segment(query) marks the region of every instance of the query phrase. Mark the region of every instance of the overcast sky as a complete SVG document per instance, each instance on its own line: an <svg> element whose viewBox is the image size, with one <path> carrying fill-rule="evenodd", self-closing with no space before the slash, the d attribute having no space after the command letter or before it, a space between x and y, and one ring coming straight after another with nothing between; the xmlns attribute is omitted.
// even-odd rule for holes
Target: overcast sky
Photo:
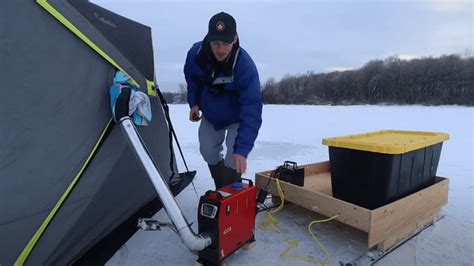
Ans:
<svg viewBox="0 0 474 266"><path fill-rule="evenodd" d="M317 73L348 69L359 68L372 59L384 59L389 56L396 55L406 59L417 57L437 56L454 53L461 54L473 49L474 6L472 1L445 0L441 1L421 0L387 0L307 1L171 1L149 0L91 0L96 4L151 27L154 41L154 52L157 81L163 91L177 91L180 83L185 83L182 70L187 52L194 42L202 40L206 33L209 19L213 14L223 11L232 14L236 20L241 45L251 55L257 66L262 84L272 76L278 81L286 74L303 74L309 71Z"/></svg>

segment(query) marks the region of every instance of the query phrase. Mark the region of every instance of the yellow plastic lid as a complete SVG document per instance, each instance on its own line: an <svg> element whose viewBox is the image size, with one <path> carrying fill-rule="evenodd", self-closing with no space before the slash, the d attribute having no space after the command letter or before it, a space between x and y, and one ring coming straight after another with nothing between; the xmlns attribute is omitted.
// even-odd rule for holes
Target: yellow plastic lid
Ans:
<svg viewBox="0 0 474 266"><path fill-rule="evenodd" d="M383 130L368 133L345 136L329 138L323 139L322 143L325 145L335 147L352 149L379 153L392 154L400 154L433 145L449 139L449 135L445 133L412 131L392 130Z"/></svg>

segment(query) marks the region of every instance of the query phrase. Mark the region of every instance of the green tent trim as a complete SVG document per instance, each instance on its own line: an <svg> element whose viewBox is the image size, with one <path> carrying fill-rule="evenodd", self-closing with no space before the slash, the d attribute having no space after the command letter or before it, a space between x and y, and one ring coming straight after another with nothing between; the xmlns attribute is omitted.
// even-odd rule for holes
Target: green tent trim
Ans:
<svg viewBox="0 0 474 266"><path fill-rule="evenodd" d="M66 190L41 225L20 254L14 264L16 266L23 265L36 244L39 239L55 215L72 190L74 186L77 182L90 162L100 144L101 144L106 134L112 126L112 120L111 118L102 132L87 158L82 166Z"/></svg>
<svg viewBox="0 0 474 266"><path fill-rule="evenodd" d="M58 11L54 7L49 4L47 0L35 0L41 6L59 21L67 28L73 32L77 36L94 50L111 64L131 78L131 83L136 86L140 87L136 81L118 64L108 55L95 44L69 21ZM157 94L153 87L154 83L153 81L146 80L147 87L147 91L148 95L156 97Z"/></svg>

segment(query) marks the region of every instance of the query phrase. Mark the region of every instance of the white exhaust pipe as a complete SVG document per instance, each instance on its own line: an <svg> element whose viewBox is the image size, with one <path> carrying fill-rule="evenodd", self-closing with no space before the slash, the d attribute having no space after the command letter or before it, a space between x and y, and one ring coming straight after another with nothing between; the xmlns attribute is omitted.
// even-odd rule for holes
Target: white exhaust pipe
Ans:
<svg viewBox="0 0 474 266"><path fill-rule="evenodd" d="M120 119L119 123L132 148L153 184L163 205L168 216L172 222L178 234L184 243L190 250L194 252L202 250L212 243L210 236L205 233L203 233L196 235L189 226L185 218L174 197L162 177L163 176L153 162L145 145L139 135L135 126L129 116Z"/></svg>

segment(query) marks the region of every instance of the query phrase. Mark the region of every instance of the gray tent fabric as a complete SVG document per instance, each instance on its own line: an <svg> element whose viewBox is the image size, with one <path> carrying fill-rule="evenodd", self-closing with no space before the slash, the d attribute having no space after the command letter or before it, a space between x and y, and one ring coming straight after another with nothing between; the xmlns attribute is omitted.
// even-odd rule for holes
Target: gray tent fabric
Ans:
<svg viewBox="0 0 474 266"><path fill-rule="evenodd" d="M94 25L95 29L99 30L104 37L114 44L114 48L118 49L126 58L136 66L140 73L144 75L147 80L154 80L154 58L148 55L153 54L152 42L149 27L123 17L117 16L112 12L85 0L67 0L75 9L91 23ZM136 49L137 45L141 49ZM125 39L124 36L130 36Z"/></svg>
<svg viewBox="0 0 474 266"><path fill-rule="evenodd" d="M75 26L95 44L97 45L119 65L140 85L141 91L146 92L146 82L145 77L127 58L116 46L112 43L88 20L66 0L48 0L47 3L57 10L63 16ZM137 49L141 49L139 40L137 42ZM136 36L127 36L127 38L135 38ZM112 19L111 15L106 18ZM82 2L87 2L89 1L83 0ZM99 17L103 15L98 14ZM96 22L100 23L102 22L98 21ZM58 21L55 22L60 24ZM98 12L94 10L93 12Z"/></svg>
<svg viewBox="0 0 474 266"><path fill-rule="evenodd" d="M0 77L1 81L0 116L0 265L10 265L14 263L43 222L76 177L78 181L29 254L25 262L29 265L63 265L72 263L137 210L156 198L156 192L135 158L118 126L113 127L108 101L108 89L116 68L85 43L33 0L5 0L0 9ZM53 0L48 2L114 60L138 82L142 91L146 92L146 78L129 60L66 1ZM138 129L159 169L168 178L177 172L175 161L173 172L170 167L168 128L162 107L157 98L151 97L153 118L151 125ZM92 153L102 136L99 147Z"/></svg>

